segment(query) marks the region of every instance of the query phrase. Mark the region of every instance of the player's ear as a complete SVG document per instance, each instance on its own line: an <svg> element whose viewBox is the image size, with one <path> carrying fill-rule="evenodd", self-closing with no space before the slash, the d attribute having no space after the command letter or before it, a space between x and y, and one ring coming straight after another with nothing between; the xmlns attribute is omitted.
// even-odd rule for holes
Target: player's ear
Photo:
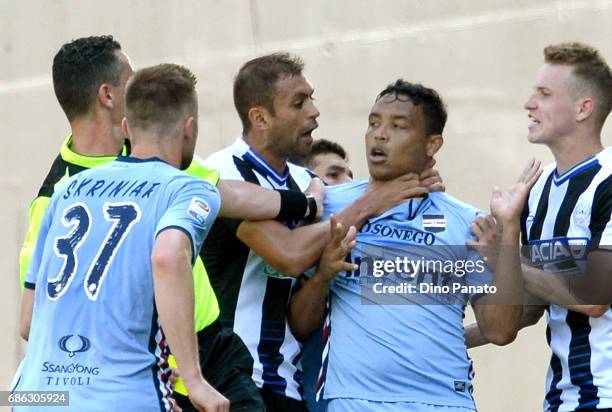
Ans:
<svg viewBox="0 0 612 412"><path fill-rule="evenodd" d="M248 112L248 117L252 128L256 130L265 130L269 129L270 125L270 120L272 116L266 108L259 106L250 108Z"/></svg>
<svg viewBox="0 0 612 412"><path fill-rule="evenodd" d="M577 109L576 117L576 121L580 122L585 120L589 118L592 114L594 110L594 104L593 99L589 98L585 98L583 99L579 99L576 103L576 111Z"/></svg>
<svg viewBox="0 0 612 412"><path fill-rule="evenodd" d="M109 109L112 109L114 104L114 99L113 92L110 86L106 83L102 83L98 89L96 96L101 105Z"/></svg>
<svg viewBox="0 0 612 412"><path fill-rule="evenodd" d="M193 116L186 116L183 121L183 124L184 136L189 139L193 139L197 134L197 127L196 118Z"/></svg>
<svg viewBox="0 0 612 412"><path fill-rule="evenodd" d="M121 127L124 135L129 139L131 138L131 132L127 118L128 117L123 117L121 124Z"/></svg>
<svg viewBox="0 0 612 412"><path fill-rule="evenodd" d="M426 152L428 157L433 157L439 150L442 147L444 140L441 134L437 134L435 135L430 135L426 144Z"/></svg>

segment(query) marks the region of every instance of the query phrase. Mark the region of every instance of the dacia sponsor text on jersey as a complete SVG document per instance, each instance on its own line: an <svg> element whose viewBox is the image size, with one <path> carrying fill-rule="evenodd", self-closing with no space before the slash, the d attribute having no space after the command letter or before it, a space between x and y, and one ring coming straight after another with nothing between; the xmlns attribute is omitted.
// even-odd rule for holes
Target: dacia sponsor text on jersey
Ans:
<svg viewBox="0 0 612 412"><path fill-rule="evenodd" d="M542 240L533 240L529 242L529 250L532 264L537 265L542 265L550 263L557 263L567 261L578 261L585 260L588 251L588 247L591 243L590 239L583 237L559 237L555 238Z"/></svg>

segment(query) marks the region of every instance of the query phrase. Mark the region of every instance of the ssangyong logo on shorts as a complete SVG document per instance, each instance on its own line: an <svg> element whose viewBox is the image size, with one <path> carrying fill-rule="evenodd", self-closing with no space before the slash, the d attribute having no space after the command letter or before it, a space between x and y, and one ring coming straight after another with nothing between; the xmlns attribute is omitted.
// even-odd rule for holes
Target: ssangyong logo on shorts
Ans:
<svg viewBox="0 0 612 412"><path fill-rule="evenodd" d="M202 225L205 223L206 219L210 212L210 208L208 204L204 200L197 197L193 197L190 204L188 209L188 213L197 221Z"/></svg>
<svg viewBox="0 0 612 412"><path fill-rule="evenodd" d="M76 339L72 334L70 335L66 335L60 338L58 342L58 346L62 351L67 352L70 358L74 357L76 353L86 352L91 348L91 344L89 339L81 335L76 335L77 337Z"/></svg>

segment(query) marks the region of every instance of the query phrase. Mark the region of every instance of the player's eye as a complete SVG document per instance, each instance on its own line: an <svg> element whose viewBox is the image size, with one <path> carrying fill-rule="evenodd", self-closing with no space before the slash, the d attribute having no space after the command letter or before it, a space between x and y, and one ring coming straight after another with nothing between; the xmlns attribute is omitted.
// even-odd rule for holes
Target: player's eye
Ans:
<svg viewBox="0 0 612 412"><path fill-rule="evenodd" d="M295 108L299 109L303 107L304 102L305 101L302 100L294 102L294 104L293 104Z"/></svg>

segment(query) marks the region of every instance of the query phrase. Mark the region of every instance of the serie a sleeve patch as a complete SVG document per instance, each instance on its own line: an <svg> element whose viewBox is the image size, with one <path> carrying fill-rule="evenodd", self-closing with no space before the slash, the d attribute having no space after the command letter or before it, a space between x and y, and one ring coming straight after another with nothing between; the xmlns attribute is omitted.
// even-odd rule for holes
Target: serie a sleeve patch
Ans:
<svg viewBox="0 0 612 412"><path fill-rule="evenodd" d="M188 214L197 221L200 225L204 225L209 214L211 210L209 205L204 199L193 196L188 208Z"/></svg>

